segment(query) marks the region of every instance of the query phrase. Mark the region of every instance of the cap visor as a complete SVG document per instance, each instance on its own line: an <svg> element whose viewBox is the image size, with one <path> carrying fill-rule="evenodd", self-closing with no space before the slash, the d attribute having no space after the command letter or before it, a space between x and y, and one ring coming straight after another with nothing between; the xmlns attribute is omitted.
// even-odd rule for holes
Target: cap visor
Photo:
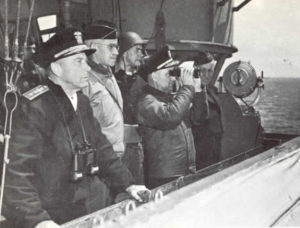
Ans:
<svg viewBox="0 0 300 228"><path fill-rule="evenodd" d="M61 57L56 58L56 60L67 57L77 54L82 53L84 53L88 56L92 54L97 50L95 49L86 47L86 48L72 52L65 55L59 56Z"/></svg>
<svg viewBox="0 0 300 228"><path fill-rule="evenodd" d="M91 54L95 53L96 49L90 48L87 49L82 51L83 52L88 56L93 55Z"/></svg>

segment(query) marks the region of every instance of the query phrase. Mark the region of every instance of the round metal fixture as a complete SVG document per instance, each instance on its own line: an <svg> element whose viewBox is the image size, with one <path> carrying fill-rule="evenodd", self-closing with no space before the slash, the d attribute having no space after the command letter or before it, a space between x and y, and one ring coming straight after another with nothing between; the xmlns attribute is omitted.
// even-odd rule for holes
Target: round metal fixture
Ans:
<svg viewBox="0 0 300 228"><path fill-rule="evenodd" d="M257 86L257 76L255 70L251 64L243 61L239 61L231 64L225 69L223 76L223 81L225 89L234 96L238 98L244 98L248 96L252 93L253 93Z"/></svg>

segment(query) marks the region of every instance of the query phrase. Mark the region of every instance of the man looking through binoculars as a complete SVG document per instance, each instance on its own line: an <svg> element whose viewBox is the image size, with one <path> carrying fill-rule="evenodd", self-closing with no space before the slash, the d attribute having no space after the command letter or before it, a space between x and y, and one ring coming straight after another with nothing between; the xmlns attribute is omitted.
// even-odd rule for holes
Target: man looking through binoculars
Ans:
<svg viewBox="0 0 300 228"><path fill-rule="evenodd" d="M143 142L145 153L145 170L146 185L150 188L154 188L179 177L186 175L195 171L195 152L193 136L190 128L192 123L196 124L199 110L198 103L198 97L200 90L200 78L193 78L194 67L191 65L185 65L181 66L181 78L170 77L170 66L177 62L171 62L159 70L153 72L148 75L148 85L144 87L142 96L140 98L137 105L137 117L143 138ZM172 94L174 80L179 81L181 85L175 95Z"/></svg>

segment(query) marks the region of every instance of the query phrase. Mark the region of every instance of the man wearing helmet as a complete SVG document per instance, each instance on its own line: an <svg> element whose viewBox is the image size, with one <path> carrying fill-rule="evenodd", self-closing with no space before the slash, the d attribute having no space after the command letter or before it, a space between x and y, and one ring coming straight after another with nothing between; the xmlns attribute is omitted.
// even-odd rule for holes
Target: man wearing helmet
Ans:
<svg viewBox="0 0 300 228"><path fill-rule="evenodd" d="M130 105L129 97L130 91L134 82L135 82L137 78L135 74L143 62L143 58L145 54L144 47L144 42L142 38L138 34L134 32L127 32L120 35L119 40L120 49L119 52L118 60L116 64L116 77L122 94L124 105L124 115L125 123L135 124L136 122L133 114L130 109L131 103Z"/></svg>
<svg viewBox="0 0 300 228"><path fill-rule="evenodd" d="M119 52L119 61L118 63L121 69L128 73L134 73L141 64L142 63L142 59L145 53L144 52L144 46L143 48L144 42L143 40L137 33L133 32L126 32L122 34L121 34L119 38L120 51Z"/></svg>
<svg viewBox="0 0 300 228"><path fill-rule="evenodd" d="M131 171L135 177L136 181L140 183L143 182L142 161L143 163L143 151L140 143L141 139L137 131L137 122L135 118L134 108L133 95L136 91L135 86L139 80L136 74L135 74L143 62L143 58L145 54L144 49L144 41L137 33L133 32L125 32L119 36L119 43L120 47L119 54L116 65L116 71L115 75L122 94L124 111L124 119L125 127L124 125L125 147L126 147L124 156L123 161Z"/></svg>

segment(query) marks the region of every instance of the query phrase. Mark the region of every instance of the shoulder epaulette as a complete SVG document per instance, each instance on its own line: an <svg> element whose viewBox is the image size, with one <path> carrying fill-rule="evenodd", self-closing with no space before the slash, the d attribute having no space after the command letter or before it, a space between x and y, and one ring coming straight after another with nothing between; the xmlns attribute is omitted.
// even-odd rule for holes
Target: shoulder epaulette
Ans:
<svg viewBox="0 0 300 228"><path fill-rule="evenodd" d="M32 100L44 93L48 91L49 89L50 88L46 85L39 85L30 90L24 93L23 93L22 97L23 96L29 100Z"/></svg>

